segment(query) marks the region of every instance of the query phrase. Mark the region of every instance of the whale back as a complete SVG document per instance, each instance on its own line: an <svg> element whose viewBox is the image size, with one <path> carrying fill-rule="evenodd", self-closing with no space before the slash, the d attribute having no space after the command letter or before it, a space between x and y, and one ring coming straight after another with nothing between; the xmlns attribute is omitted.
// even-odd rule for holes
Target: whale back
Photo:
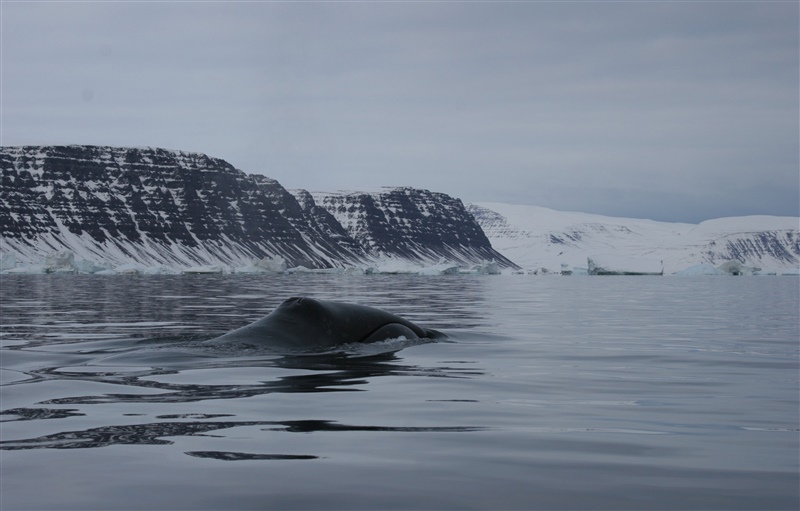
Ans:
<svg viewBox="0 0 800 511"><path fill-rule="evenodd" d="M421 338L428 337L434 338L442 336L440 333L422 328L407 320L384 310L361 305L337 302L324 301L306 297L292 297L282 303L267 316L255 322L207 342L214 344L221 344L233 342L255 345L266 345L279 348L300 349L323 348L357 342L374 342L400 336Z"/></svg>

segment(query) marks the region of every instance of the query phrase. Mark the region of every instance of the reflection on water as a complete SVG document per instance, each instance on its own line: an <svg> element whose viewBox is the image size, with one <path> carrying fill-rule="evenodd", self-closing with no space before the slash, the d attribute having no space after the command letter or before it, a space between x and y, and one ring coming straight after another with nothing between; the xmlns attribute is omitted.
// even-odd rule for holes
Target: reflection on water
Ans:
<svg viewBox="0 0 800 511"><path fill-rule="evenodd" d="M478 431L484 428L454 427L404 427L347 425L325 420L304 420L279 422L269 421L182 422L164 422L129 425L114 425L80 431L69 431L35 438L10 441L0 441L0 449L10 450L31 449L66 449L106 447L113 445L151 445L170 444L175 443L162 437L172 437L202 435L219 430L250 426L269 426L265 431L279 431L296 433L377 431L388 432L458 432ZM293 459L311 459L315 456L298 458L294 455ZM258 454L253 456L286 456ZM222 459L232 460L236 458L226 457ZM15 413L13 410L2 413Z"/></svg>
<svg viewBox="0 0 800 511"><path fill-rule="evenodd" d="M302 371L305 373L279 376L273 380L261 381L250 384L183 384L160 381L154 377L180 373L176 370L140 368L134 372L115 373L106 367L100 372L93 372L91 365L81 366L81 372L62 368L45 368L32 370L26 373L33 379L8 384L29 384L33 381L55 380L77 380L125 386L125 393L106 393L94 396L72 396L40 401L41 405L59 405L92 404L123 402L132 403L182 403L198 401L246 398L269 393L293 393L362 391L370 379L388 376L420 376L442 378L466 378L483 374L473 368L445 365L430 367L423 367L398 363L401 359L394 353L354 357L340 352L324 355L277 356L266 360L256 359L230 359L216 363L204 363L193 368L198 371L209 371L223 369L234 371L238 368L265 368L264 376L268 376L270 367ZM165 392L139 394L132 392L132 388L157 389ZM37 418L41 410L28 410L25 414ZM58 410L50 410L54 415Z"/></svg>
<svg viewBox="0 0 800 511"><path fill-rule="evenodd" d="M268 460L298 460L317 459L319 456L307 455L268 454L258 454L235 452L205 451L191 451L185 453L189 455L200 458L209 458L226 461L239 461L243 460L247 461Z"/></svg>

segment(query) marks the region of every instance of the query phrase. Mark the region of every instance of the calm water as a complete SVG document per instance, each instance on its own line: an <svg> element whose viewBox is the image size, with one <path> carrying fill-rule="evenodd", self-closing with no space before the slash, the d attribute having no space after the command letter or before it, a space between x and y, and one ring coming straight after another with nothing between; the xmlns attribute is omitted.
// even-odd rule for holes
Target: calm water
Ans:
<svg viewBox="0 0 800 511"><path fill-rule="evenodd" d="M415 277L294 275L277 277L232 276L128 277L50 276L0 277L2 382L0 457L0 509L25 509L795 509L799 508L798 279L790 277L697 278L595 277ZM262 316L292 294L378 306L450 335L452 341L344 354L294 356L255 352L210 352L195 345Z"/></svg>

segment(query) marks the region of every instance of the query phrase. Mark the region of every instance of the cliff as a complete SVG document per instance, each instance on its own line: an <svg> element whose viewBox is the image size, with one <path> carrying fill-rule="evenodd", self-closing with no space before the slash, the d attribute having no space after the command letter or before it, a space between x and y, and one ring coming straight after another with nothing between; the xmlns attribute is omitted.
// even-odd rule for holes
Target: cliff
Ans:
<svg viewBox="0 0 800 511"><path fill-rule="evenodd" d="M422 263L427 261L444 260L466 264L482 261L496 261L501 268L518 268L515 264L492 248L491 243L473 217L466 209L462 201L444 194L410 188L386 188L373 193L361 192L315 193L314 200L331 214L353 239L357 240L366 253L374 257L399 257Z"/></svg>
<svg viewBox="0 0 800 511"><path fill-rule="evenodd" d="M328 268L367 265L377 257L399 257L425 264L446 256L463 263L476 263L486 259L501 259L506 267L514 264L495 252L461 202L446 195L406 189L396 194L405 210L394 209L392 221L362 223L370 234L366 238L343 226L329 207L318 206L313 196L304 190L291 193L270 177L245 174L225 161L198 153L151 148L128 148L85 146L0 147L0 196L0 252L13 255L18 262L32 264L55 252L70 251L80 258L114 266L123 264L158 265L185 267L204 265L242 266L264 258L283 258L289 267ZM438 228L461 231L436 234ZM425 229L415 229L423 215ZM380 206L370 211L380 217ZM415 207L415 199L426 201Z"/></svg>

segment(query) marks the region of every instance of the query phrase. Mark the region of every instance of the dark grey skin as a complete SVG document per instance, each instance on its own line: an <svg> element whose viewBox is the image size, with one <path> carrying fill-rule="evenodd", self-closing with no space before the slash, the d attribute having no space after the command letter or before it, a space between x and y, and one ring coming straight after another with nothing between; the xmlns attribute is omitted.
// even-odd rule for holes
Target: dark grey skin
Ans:
<svg viewBox="0 0 800 511"><path fill-rule="evenodd" d="M294 297L286 300L275 309L268 316L204 343L218 345L241 344L281 349L304 351L329 348L350 343L371 343L401 337L411 340L424 338L439 339L447 337L440 332L423 328L394 314L379 309L361 305L326 301L305 297Z"/></svg>

